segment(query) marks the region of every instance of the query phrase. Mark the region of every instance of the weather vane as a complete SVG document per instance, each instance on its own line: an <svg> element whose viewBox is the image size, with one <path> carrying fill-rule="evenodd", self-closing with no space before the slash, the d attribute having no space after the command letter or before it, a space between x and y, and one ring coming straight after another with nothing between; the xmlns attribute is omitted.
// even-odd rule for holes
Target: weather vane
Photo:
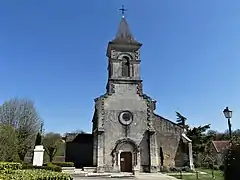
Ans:
<svg viewBox="0 0 240 180"><path fill-rule="evenodd" d="M121 6L123 7L118 10L121 11L122 15L123 18L124 16L124 15L127 10L127 9L124 8L124 5Z"/></svg>

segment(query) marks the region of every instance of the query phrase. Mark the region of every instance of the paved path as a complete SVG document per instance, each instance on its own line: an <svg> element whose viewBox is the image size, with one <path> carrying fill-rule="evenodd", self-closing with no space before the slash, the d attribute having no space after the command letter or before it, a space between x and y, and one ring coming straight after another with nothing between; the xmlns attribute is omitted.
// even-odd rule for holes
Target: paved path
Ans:
<svg viewBox="0 0 240 180"><path fill-rule="evenodd" d="M175 177L169 176L165 174L159 173L143 173L139 174L137 177L136 175L136 179L143 180L177 180Z"/></svg>
<svg viewBox="0 0 240 180"><path fill-rule="evenodd" d="M74 177L74 180L98 180L96 179L103 180L111 180L109 179L118 180L132 180L130 179L135 180L177 180L176 178L159 173L144 173L142 174L142 173L137 176L135 177L126 177L118 178L102 177Z"/></svg>

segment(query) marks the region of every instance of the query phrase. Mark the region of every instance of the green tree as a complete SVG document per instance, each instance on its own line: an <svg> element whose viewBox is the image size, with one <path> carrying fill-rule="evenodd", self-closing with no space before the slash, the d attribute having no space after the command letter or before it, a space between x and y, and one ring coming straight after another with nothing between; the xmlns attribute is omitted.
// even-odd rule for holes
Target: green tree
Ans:
<svg viewBox="0 0 240 180"><path fill-rule="evenodd" d="M176 111L177 120L178 121L176 121L178 125L182 126L183 128L187 130L189 127L186 122L187 122L187 118L182 115L181 113L177 112Z"/></svg>
<svg viewBox="0 0 240 180"><path fill-rule="evenodd" d="M182 115L181 113L177 112L176 113L177 118L177 122L180 126L181 125L185 126L186 124L187 118Z"/></svg>
<svg viewBox="0 0 240 180"><path fill-rule="evenodd" d="M36 136L37 132L39 132L41 122L33 102L27 99L22 99L14 98L3 103L0 107L0 125L6 125L11 126L14 130L16 137L17 142L16 149L18 153L20 160L24 160L26 154L34 145L34 140Z"/></svg>
<svg viewBox="0 0 240 180"><path fill-rule="evenodd" d="M207 152L208 152L210 143L211 143L212 137L211 135L207 135L206 132L210 127L210 124L207 124L207 125L190 128L187 131L187 135L192 141L193 156L195 160L196 163L198 163L202 164L205 159Z"/></svg>
<svg viewBox="0 0 240 180"><path fill-rule="evenodd" d="M4 161L8 162L17 161L19 160L17 149L17 138L15 130L12 126L8 125L1 125L0 128L0 161Z"/></svg>
<svg viewBox="0 0 240 180"><path fill-rule="evenodd" d="M176 112L177 120L178 125L182 126L186 131L186 135L192 140L192 143L193 155L195 162L199 163L203 163L202 162L205 157L207 157L205 153L206 152L209 150L209 146L213 136L212 134L207 135L206 132L210 127L210 124L207 124L207 125L190 128L187 124L187 118L180 113L178 112Z"/></svg>
<svg viewBox="0 0 240 180"><path fill-rule="evenodd" d="M51 132L49 133L47 133L43 138L43 144L46 152L49 157L49 161L52 162L54 157L56 154L58 150L61 146L62 142L63 144L62 137L59 133L55 133Z"/></svg>
<svg viewBox="0 0 240 180"><path fill-rule="evenodd" d="M187 136L192 140L193 150L193 151L198 152L204 152L206 147L206 143L207 145L211 139L212 136L210 136L206 135L206 131L210 128L210 124L206 124L208 125L201 126L190 128L189 128L187 132Z"/></svg>
<svg viewBox="0 0 240 180"><path fill-rule="evenodd" d="M234 136L231 142L231 145L229 149L225 158L224 167L225 165L224 172L224 179L227 180L235 180L239 179L240 175L239 166L240 168L240 137L236 136Z"/></svg>

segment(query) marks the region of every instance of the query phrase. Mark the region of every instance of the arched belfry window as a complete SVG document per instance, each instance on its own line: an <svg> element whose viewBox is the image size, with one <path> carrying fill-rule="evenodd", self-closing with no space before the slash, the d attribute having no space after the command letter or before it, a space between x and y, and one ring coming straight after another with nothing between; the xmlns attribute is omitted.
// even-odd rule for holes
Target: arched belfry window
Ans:
<svg viewBox="0 0 240 180"><path fill-rule="evenodd" d="M122 76L125 77L130 77L130 59L126 56L125 55L122 59Z"/></svg>

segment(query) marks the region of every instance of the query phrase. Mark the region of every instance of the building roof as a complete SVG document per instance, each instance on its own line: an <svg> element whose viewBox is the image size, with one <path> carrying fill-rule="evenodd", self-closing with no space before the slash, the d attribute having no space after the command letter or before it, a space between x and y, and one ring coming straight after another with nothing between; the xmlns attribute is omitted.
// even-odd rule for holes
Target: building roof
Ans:
<svg viewBox="0 0 240 180"><path fill-rule="evenodd" d="M131 32L128 24L125 17L123 16L121 19L118 29L118 31L116 35L114 41L113 39L112 43L123 44L128 44L141 45L141 43L137 42L134 38Z"/></svg>
<svg viewBox="0 0 240 180"><path fill-rule="evenodd" d="M172 124L177 126L182 129L182 127L176 123L170 120L159 115L155 113L154 112L154 116L159 120L167 121L168 122Z"/></svg>
<svg viewBox="0 0 240 180"><path fill-rule="evenodd" d="M125 18L123 16L122 18L119 25L118 31L116 35L116 38L125 38L134 39L134 38L131 32L127 22Z"/></svg>
<svg viewBox="0 0 240 180"><path fill-rule="evenodd" d="M64 140L67 142L79 141L77 142L82 141L88 141L92 139L92 134L86 133L81 133L75 132L77 133L66 133L66 137L65 135Z"/></svg>
<svg viewBox="0 0 240 180"><path fill-rule="evenodd" d="M222 153L227 149L229 148L230 142L231 141L223 140L221 141L212 141L212 142L214 146L214 147L218 153Z"/></svg>

